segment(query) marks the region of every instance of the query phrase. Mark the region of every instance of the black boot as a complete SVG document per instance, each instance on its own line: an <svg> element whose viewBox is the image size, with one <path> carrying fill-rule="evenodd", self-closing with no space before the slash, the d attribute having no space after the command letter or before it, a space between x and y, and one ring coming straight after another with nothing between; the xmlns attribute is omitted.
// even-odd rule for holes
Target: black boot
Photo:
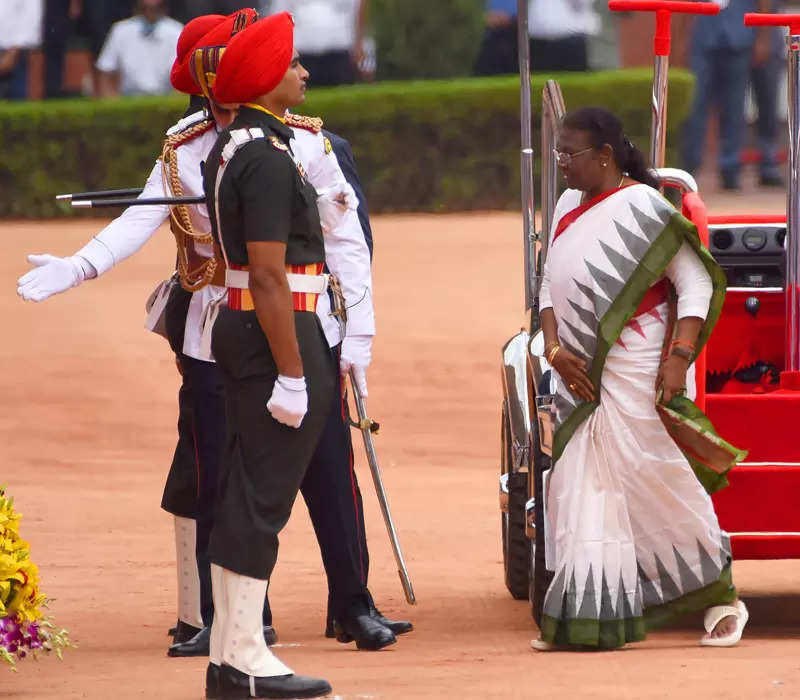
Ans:
<svg viewBox="0 0 800 700"><path fill-rule="evenodd" d="M278 636L276 630L270 625L263 625L263 631L264 635L267 646L272 646L278 642Z"/></svg>
<svg viewBox="0 0 800 700"><path fill-rule="evenodd" d="M206 626L194 636L188 640L183 642L177 642L170 646L167 653L171 657L184 657L209 656L210 626Z"/></svg>
<svg viewBox="0 0 800 700"><path fill-rule="evenodd" d="M176 632L173 640L173 644L177 644L185 642L196 636L201 630L201 628L195 627L179 620L176 628Z"/></svg>
<svg viewBox="0 0 800 700"><path fill-rule="evenodd" d="M311 698L323 696L329 694L332 689L327 680L301 676L293 674L271 677L252 677L255 695L251 695L251 677L230 666L223 664L219 671L219 693L218 697L227 700L237 698L248 698L252 697L281 699L290 698ZM209 675L207 670L207 684Z"/></svg>
<svg viewBox="0 0 800 700"><path fill-rule="evenodd" d="M399 621L387 619L376 607L370 593L369 595L369 613L372 618L391 630L395 635L399 635L407 633L413 630L413 624L409 621Z"/></svg>
<svg viewBox="0 0 800 700"><path fill-rule="evenodd" d="M395 643L396 638L393 632L366 614L358 614L356 615L344 615L341 620L337 619L334 622L334 629L337 641L344 643L355 641L358 649L375 651Z"/></svg>

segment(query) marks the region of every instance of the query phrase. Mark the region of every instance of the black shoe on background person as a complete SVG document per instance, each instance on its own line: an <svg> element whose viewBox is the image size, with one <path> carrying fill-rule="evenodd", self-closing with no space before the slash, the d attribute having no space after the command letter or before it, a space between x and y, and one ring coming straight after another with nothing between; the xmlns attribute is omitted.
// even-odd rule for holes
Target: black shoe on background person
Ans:
<svg viewBox="0 0 800 700"><path fill-rule="evenodd" d="M208 683L213 681L214 672L210 663L207 672L207 698L311 698L323 696L328 694L333 690L326 680L293 674L271 677L252 677L226 664L219 667L217 691L210 687ZM255 690L253 694L250 689Z"/></svg>
<svg viewBox="0 0 800 700"><path fill-rule="evenodd" d="M395 634L389 629L375 620L368 613L350 616L344 616L341 620L337 619L334 623L334 630L337 641L344 643L355 641L358 649L376 651L396 642Z"/></svg>
<svg viewBox="0 0 800 700"><path fill-rule="evenodd" d="M202 628L195 627L179 620L177 624L175 633L173 636L173 643L176 644L185 642L191 639L199 633Z"/></svg>
<svg viewBox="0 0 800 700"><path fill-rule="evenodd" d="M175 643L168 648L168 656L173 657L185 657L208 656L210 647L210 626L206 626L193 637L185 642ZM277 641L277 634L275 630L272 626L264 626L263 629L265 639L267 646L273 646Z"/></svg>
<svg viewBox="0 0 800 700"><path fill-rule="evenodd" d="M186 657L209 656L210 632L210 626L206 626L191 638L183 642L176 642L169 647L167 654L171 657Z"/></svg>
<svg viewBox="0 0 800 700"><path fill-rule="evenodd" d="M399 635L407 633L413 630L413 624L409 621L397 621L386 618L376 607L372 595L367 591L366 597L370 617L392 631L395 635ZM326 622L325 637L330 638L335 638L336 636L334 616L329 604Z"/></svg>
<svg viewBox="0 0 800 700"><path fill-rule="evenodd" d="M263 625L263 631L264 635L267 646L272 646L277 643L278 639L277 633L273 626L269 625Z"/></svg>

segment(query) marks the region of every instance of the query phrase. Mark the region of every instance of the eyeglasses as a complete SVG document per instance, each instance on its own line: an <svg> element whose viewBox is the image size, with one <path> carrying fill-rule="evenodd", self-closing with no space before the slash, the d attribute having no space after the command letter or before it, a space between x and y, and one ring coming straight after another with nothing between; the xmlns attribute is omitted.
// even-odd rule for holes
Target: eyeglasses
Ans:
<svg viewBox="0 0 800 700"><path fill-rule="evenodd" d="M573 159L585 153L593 150L593 147L590 147L574 153L562 152L554 148L553 151L557 164L565 167L569 165Z"/></svg>

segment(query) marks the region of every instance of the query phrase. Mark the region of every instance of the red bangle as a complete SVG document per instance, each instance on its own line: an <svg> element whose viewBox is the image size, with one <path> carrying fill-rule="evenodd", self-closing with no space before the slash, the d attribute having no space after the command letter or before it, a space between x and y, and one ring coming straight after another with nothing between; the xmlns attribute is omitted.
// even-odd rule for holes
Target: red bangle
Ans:
<svg viewBox="0 0 800 700"><path fill-rule="evenodd" d="M671 347L676 345L685 347L693 351L695 350L695 345L691 343L678 339L676 339L671 342Z"/></svg>

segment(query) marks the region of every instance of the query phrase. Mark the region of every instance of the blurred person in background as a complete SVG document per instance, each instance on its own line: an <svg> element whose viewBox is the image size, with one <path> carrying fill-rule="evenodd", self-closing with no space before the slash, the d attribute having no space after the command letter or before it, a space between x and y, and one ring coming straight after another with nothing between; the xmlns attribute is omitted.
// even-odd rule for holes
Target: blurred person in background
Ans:
<svg viewBox="0 0 800 700"><path fill-rule="evenodd" d="M91 81L84 86L84 94L97 94L100 80L100 72L96 66L96 61L113 24L119 21L130 17L134 9L134 0L76 0L80 6L79 16L76 30L78 34L86 38L91 58L92 68Z"/></svg>
<svg viewBox="0 0 800 700"><path fill-rule="evenodd" d="M600 30L600 19L595 9L595 0L529 0L529 33L531 40L531 69L536 72L565 71L585 71L589 69L588 54L588 38L597 35Z"/></svg>
<svg viewBox="0 0 800 700"><path fill-rule="evenodd" d="M43 8L42 0L1 0L0 9L0 99L26 99L28 95L28 59L30 50L36 48L41 44L42 34Z"/></svg>
<svg viewBox="0 0 800 700"><path fill-rule="evenodd" d="M73 23L81 14L81 0L45 0L42 48L44 57L44 98L55 98L63 96L64 65L68 42L73 29Z"/></svg>
<svg viewBox="0 0 800 700"><path fill-rule="evenodd" d="M750 72L750 79L757 110L756 129L757 145L761 156L759 162L760 182L762 186L782 187L784 183L778 164L779 132L778 99L781 82L785 80L785 45L784 40L785 30L781 28L765 29L762 41L755 42ZM773 0L772 12L781 10L783 3L779 0Z"/></svg>
<svg viewBox="0 0 800 700"><path fill-rule="evenodd" d="M517 0L486 0L485 29L474 71L474 75L492 75L516 73L519 69L517 31Z"/></svg>
<svg viewBox="0 0 800 700"><path fill-rule="evenodd" d="M113 25L96 63L99 73L98 96L164 95L171 92L170 71L175 55L175 47L183 26L180 22L166 16L166 3L162 0L137 0L137 13L131 18L117 22Z"/></svg>
<svg viewBox="0 0 800 700"><path fill-rule="evenodd" d="M688 171L695 172L702 162L709 112L712 105L718 107L720 136L718 162L723 188L727 190L739 190L740 163L745 119L745 97L752 62L764 62L769 54L771 28L752 28L744 26L744 14L752 12L771 12L774 4L773 0L716 0L722 9L718 16L700 16L696 18L691 42L690 65L696 79L694 102L688 121L684 141L684 164Z"/></svg>
<svg viewBox="0 0 800 700"><path fill-rule="evenodd" d="M248 2L241 0L170 0L169 5L170 15L182 22L187 22L199 16L215 14L228 15L241 9L250 8L261 9L258 5L264 5L264 0L260 3L256 0Z"/></svg>
<svg viewBox="0 0 800 700"><path fill-rule="evenodd" d="M630 12L620 13L609 10L607 0L595 0L595 8L598 18L598 26L597 33L588 37L587 44L587 62L590 70L617 70L621 68L621 60L619 40L619 24L620 16L624 17L629 16Z"/></svg>
<svg viewBox="0 0 800 700"><path fill-rule="evenodd" d="M359 78L359 67L362 63L366 6L365 0L272 0L267 8L270 13L288 11L293 15L295 22L294 44L302 58L302 63L311 75L309 83L314 86L329 86L353 83Z"/></svg>

